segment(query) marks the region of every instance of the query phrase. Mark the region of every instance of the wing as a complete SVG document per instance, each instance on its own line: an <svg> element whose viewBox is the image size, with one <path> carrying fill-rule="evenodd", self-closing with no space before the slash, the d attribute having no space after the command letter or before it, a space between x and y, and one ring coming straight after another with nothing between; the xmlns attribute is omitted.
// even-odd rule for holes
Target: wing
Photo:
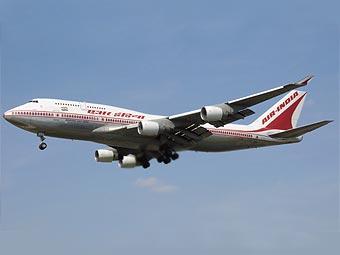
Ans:
<svg viewBox="0 0 340 255"><path fill-rule="evenodd" d="M219 121L214 121L209 123L217 127L227 124L254 114L252 110L247 108L255 105L280 95L290 91L306 85L312 80L313 76L310 75L301 80L297 82L288 84L258 93L248 96L237 99L236 100L228 101L216 106L221 106L226 105L233 109L232 113L227 115L227 117ZM169 119L174 122L176 126L185 126L190 125L194 123L202 124L207 123L201 119L201 110L196 110L194 111L188 112L176 115L170 116Z"/></svg>
<svg viewBox="0 0 340 255"><path fill-rule="evenodd" d="M171 131L163 133L156 137L143 137L144 138L143 142L147 142L147 139L155 139L159 140L159 144L167 144L167 147L172 148L177 146L184 147L189 147L193 145L199 141L211 135L209 131L198 124L192 124L187 126L178 128L176 127ZM119 127L111 125L106 125L93 130L92 133L105 138L109 141L111 139L115 136L119 136L140 137L142 136L138 133L138 124L131 124L129 125ZM111 146L110 144L107 145Z"/></svg>

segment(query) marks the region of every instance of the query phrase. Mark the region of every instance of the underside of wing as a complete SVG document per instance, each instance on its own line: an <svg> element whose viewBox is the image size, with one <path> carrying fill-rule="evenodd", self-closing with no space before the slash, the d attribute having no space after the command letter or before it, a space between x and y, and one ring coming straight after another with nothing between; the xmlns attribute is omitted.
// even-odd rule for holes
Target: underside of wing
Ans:
<svg viewBox="0 0 340 255"><path fill-rule="evenodd" d="M185 147L190 147L194 145L198 142L205 138L213 134L205 128L197 124L192 124L184 128L179 129L178 128L176 132L170 133L164 135L168 141L168 142L173 144L174 148L177 145Z"/></svg>
<svg viewBox="0 0 340 255"><path fill-rule="evenodd" d="M162 147L162 145L168 148L183 147L190 147L194 145L201 140L211 135L210 131L196 123L192 124L186 126L174 127L173 129L169 129L153 136L142 135L144 134L140 129L142 125L134 124L123 126L105 125L107 126L100 127L92 131L92 133L101 137L105 138L109 141L116 136L128 136L132 139L134 137L143 138L143 143L148 142L150 146L152 143L152 148L155 148L155 144L160 145L157 147ZM145 149L149 147L148 144L141 144L141 149ZM153 126L155 124L159 125L156 119L152 121ZM159 122L164 123L164 119L160 119ZM151 130L146 130L147 133ZM152 150L158 150L157 148Z"/></svg>

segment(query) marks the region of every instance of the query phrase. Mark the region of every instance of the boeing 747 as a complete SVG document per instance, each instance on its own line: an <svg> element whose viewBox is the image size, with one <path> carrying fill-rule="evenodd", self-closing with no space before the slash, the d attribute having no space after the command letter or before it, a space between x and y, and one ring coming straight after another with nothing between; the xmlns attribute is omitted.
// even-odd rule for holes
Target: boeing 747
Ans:
<svg viewBox="0 0 340 255"><path fill-rule="evenodd" d="M37 98L7 111L3 116L7 121L20 128L36 134L41 140L39 150L46 150L45 136L90 141L106 145L107 147L94 151L96 162L109 162L118 161L119 166L123 168L132 168L138 166L149 168L151 159L155 159L159 162L167 164L179 157L178 152L186 150L195 151L214 152L229 151L301 142L304 134L332 122L327 120L303 126L297 128L297 122L306 97L306 92L298 91L300 87L306 86L313 77L308 76L302 80L238 99L224 102L216 105L205 106L200 109L170 116L153 115L107 105L55 99ZM250 107L285 93L289 93L249 125L231 124L255 113Z"/></svg>

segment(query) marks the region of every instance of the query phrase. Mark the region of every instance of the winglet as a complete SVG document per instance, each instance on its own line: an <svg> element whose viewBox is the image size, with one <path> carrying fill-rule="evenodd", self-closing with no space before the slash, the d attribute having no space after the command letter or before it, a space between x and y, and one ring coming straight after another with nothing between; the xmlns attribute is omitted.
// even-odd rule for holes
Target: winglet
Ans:
<svg viewBox="0 0 340 255"><path fill-rule="evenodd" d="M295 83L298 85L304 86L308 84L314 77L313 75L309 75L307 76L303 79Z"/></svg>

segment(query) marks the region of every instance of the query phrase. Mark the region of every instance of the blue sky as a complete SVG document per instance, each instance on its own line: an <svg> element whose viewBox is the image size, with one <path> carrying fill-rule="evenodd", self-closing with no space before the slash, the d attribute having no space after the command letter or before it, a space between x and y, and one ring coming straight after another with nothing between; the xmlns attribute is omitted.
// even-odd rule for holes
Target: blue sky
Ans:
<svg viewBox="0 0 340 255"><path fill-rule="evenodd" d="M167 166L153 162L151 170L136 169L131 171L120 170L115 164L97 164L93 158L94 151L103 146L92 143L48 138L49 148L43 152L37 150L38 140L34 135L20 130L1 119L1 204L0 249L1 254L131 254L274 254L339 254L339 36L338 1L86 1L74 0L62 1L38 0L32 1L2 0L1 7L1 112L37 97L50 97L104 103L157 114L173 114L236 98L302 78L311 73L317 76L307 89L308 95L299 123L304 124L324 119L335 119L333 123L309 135L299 144L237 152L212 154L187 152L181 154L181 159ZM253 108L258 115L241 122L247 124L276 101L272 101Z"/></svg>

